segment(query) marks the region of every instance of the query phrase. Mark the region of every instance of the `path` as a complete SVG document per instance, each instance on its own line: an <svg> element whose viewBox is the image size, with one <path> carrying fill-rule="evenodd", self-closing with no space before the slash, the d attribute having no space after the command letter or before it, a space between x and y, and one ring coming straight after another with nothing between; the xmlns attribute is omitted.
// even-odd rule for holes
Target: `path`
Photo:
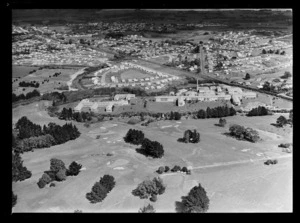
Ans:
<svg viewBox="0 0 300 223"><path fill-rule="evenodd" d="M69 91L77 91L78 89L70 87L72 86L73 79L74 80L78 75L82 74L87 67L83 67L85 68L81 69L75 73L71 75L70 76L71 79L67 82L68 88L69 86Z"/></svg>

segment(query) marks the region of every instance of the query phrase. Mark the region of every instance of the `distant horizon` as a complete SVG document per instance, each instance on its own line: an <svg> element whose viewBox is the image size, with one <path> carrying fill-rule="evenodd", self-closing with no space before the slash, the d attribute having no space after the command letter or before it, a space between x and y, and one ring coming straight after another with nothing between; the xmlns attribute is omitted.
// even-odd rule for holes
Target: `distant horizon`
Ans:
<svg viewBox="0 0 300 223"><path fill-rule="evenodd" d="M277 9L267 8L233 8L229 9L225 8L225 9L220 8L202 9L166 9L147 9L142 8L139 10L149 10L172 11L223 11L240 10L251 10L255 11L264 10L281 11L292 11L292 9L290 8ZM127 8L129 9L101 9L106 11L115 10L135 10L137 9L133 9Z"/></svg>

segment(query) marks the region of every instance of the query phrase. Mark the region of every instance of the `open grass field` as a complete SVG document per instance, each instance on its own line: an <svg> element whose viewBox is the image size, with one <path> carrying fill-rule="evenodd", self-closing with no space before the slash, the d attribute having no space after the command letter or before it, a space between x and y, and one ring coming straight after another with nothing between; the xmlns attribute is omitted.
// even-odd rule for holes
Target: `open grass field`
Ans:
<svg viewBox="0 0 300 223"><path fill-rule="evenodd" d="M13 83L13 93L17 94L26 93L31 91L37 88L27 87L26 86L25 91L23 91L23 87L19 87L19 82L23 81L27 82L34 81L38 82L41 85L36 89L41 93L50 92L57 88L61 86L65 86L71 78L70 76L75 73L79 68L57 69L46 69L38 70L38 67L37 67L33 69L37 71L24 77ZM56 77L52 76L56 73L62 73ZM49 80L49 82L47 82L44 80ZM42 85L43 80L44 82Z"/></svg>
<svg viewBox="0 0 300 223"><path fill-rule="evenodd" d="M120 77L123 79L127 80L128 79L138 78L137 79L145 78L153 76L153 75L147 73L136 69L128 69L121 73Z"/></svg>
<svg viewBox="0 0 300 223"><path fill-rule="evenodd" d="M13 78L20 77L22 78L30 74L29 73L29 72L37 69L37 67L25 66L20 66L12 65L12 76Z"/></svg>
<svg viewBox="0 0 300 223"><path fill-rule="evenodd" d="M136 212L149 201L139 199L130 193L143 180L157 176L154 172L159 166L166 165L171 167L175 165L186 166L192 169L192 175L185 175L181 173L172 173L160 175L167 187L165 192L153 205L157 212L175 212L175 201L180 201L180 197L187 194L190 189L198 183L202 184L206 190L210 199L210 207L209 212L246 212L250 211L267 212L279 211L284 212L292 212L292 155L282 152L278 145L292 141L292 128L288 126L279 129L272 125L279 115L259 117L247 117L241 116L227 117L227 126L224 128L213 125L218 123L218 119L167 121L152 122L147 128L139 125L134 126L115 121L96 123L87 128L81 123L75 123L82 134L78 139L59 145L22 154L24 164L32 173L32 177L22 182L13 183L13 191L18 197L18 201L12 212L73 212L78 209L84 212ZM67 167L73 160L81 163L84 167L77 177L68 177L66 181L56 183L56 187L46 187L40 190L36 183L44 171L49 169L50 161L54 157L63 160ZM147 158L134 150L139 147L124 143L123 138L130 127L142 130L147 138L158 141L164 146L165 154L163 158L159 159ZM85 194L90 191L92 186L104 174L113 175L116 181L116 186L101 203L92 204L85 198ZM224 135L231 124L239 124L258 130L262 140L256 143L240 141ZM15 120L25 114L33 121L39 123L54 121L47 113L43 112L43 107L33 104L25 107L20 107L12 113ZM201 140L199 144L187 144L176 142L186 129L197 129L201 135ZM266 166L262 163L268 158L278 158L278 164ZM105 156L109 151L114 156ZM40 111L41 117L37 119ZM99 139L95 138L100 135Z"/></svg>

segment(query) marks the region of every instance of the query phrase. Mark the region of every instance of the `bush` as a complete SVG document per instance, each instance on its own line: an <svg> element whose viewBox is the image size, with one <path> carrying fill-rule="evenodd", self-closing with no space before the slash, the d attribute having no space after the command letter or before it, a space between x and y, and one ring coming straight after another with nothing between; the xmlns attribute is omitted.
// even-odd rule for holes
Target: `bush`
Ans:
<svg viewBox="0 0 300 223"><path fill-rule="evenodd" d="M110 192L114 187L116 183L113 176L109 175L104 175L100 180L100 184L104 187L106 188L107 192Z"/></svg>
<svg viewBox="0 0 300 223"><path fill-rule="evenodd" d="M129 130L124 138L124 141L128 143L135 144L133 145L138 145L142 143L144 139L144 133L141 131L133 129L129 129Z"/></svg>
<svg viewBox="0 0 300 223"><path fill-rule="evenodd" d="M226 119L220 118L219 120L219 124L222 128L223 127L225 126L227 122Z"/></svg>
<svg viewBox="0 0 300 223"><path fill-rule="evenodd" d="M58 181L62 181L66 180L66 171L67 173L66 169L60 169L56 174L56 180Z"/></svg>
<svg viewBox="0 0 300 223"><path fill-rule="evenodd" d="M132 191L132 194L141 198L142 199L147 199L150 197L148 196L156 195L160 195L164 193L166 188L161 179L161 178L157 177L159 178L153 178L153 180L146 180L139 184L137 188Z"/></svg>
<svg viewBox="0 0 300 223"><path fill-rule="evenodd" d="M82 167L82 165L77 163L78 162L73 161L69 166L69 169L67 171L67 176L77 176L79 174L80 170Z"/></svg>
<svg viewBox="0 0 300 223"><path fill-rule="evenodd" d="M283 116L280 116L277 120L276 122L277 126L282 127L287 124L288 124L288 120Z"/></svg>
<svg viewBox="0 0 300 223"><path fill-rule="evenodd" d="M92 191L86 194L86 198L92 203L97 203L102 201L106 198L107 194L107 189L102 185L98 182L96 182L92 188Z"/></svg>
<svg viewBox="0 0 300 223"><path fill-rule="evenodd" d="M51 178L51 182L52 181L56 180L56 173L52 171L44 171L44 173L45 173Z"/></svg>
<svg viewBox="0 0 300 223"><path fill-rule="evenodd" d="M245 128L242 126L234 124L229 128L230 134L231 135L238 138L239 139L244 140L242 139L252 142L257 142L260 138L257 131L252 129L253 128Z"/></svg>
<svg viewBox="0 0 300 223"><path fill-rule="evenodd" d="M171 172L177 172L181 170L181 167L176 165L171 169Z"/></svg>
<svg viewBox="0 0 300 223"><path fill-rule="evenodd" d="M157 173L162 174L165 170L166 169L162 166L158 168L160 169L157 170Z"/></svg>
<svg viewBox="0 0 300 223"><path fill-rule="evenodd" d="M148 205L144 207L139 210L139 213L155 213L155 211L154 207L150 204L148 204Z"/></svg>
<svg viewBox="0 0 300 223"><path fill-rule="evenodd" d="M194 131L188 130L187 129L184 133L184 134L183 138L178 139L179 142L183 142L187 143L191 142L192 143L198 143L200 140L200 133L198 133L195 129Z"/></svg>
<svg viewBox="0 0 300 223"><path fill-rule="evenodd" d="M54 184L56 183L52 183L48 186L53 187L57 186Z"/></svg>
<svg viewBox="0 0 300 223"><path fill-rule="evenodd" d="M187 167L182 167L181 171L184 172L186 172L186 174L188 170Z"/></svg>
<svg viewBox="0 0 300 223"><path fill-rule="evenodd" d="M142 148L147 156L150 156L154 158L161 158L164 154L163 146L158 142L156 141L152 141L146 138L142 141Z"/></svg>
<svg viewBox="0 0 300 223"><path fill-rule="evenodd" d="M61 169L66 170L66 169L65 165L63 161L55 158L52 158L50 161L50 170L55 173L59 172Z"/></svg>
<svg viewBox="0 0 300 223"><path fill-rule="evenodd" d="M46 186L46 182L41 179L43 178L40 178L37 184L38 184L39 188L44 188Z"/></svg>
<svg viewBox="0 0 300 223"><path fill-rule="evenodd" d="M17 195L14 194L12 190L12 207L14 207L16 205L17 201Z"/></svg>
<svg viewBox="0 0 300 223"><path fill-rule="evenodd" d="M52 180L50 176L46 173L44 173L41 178L41 180L42 180L47 184L51 182Z"/></svg>
<svg viewBox="0 0 300 223"><path fill-rule="evenodd" d="M181 203L183 207L182 212L187 213L206 213L209 207L209 199L207 196L205 189L200 184L197 186L193 187L190 191L187 196L183 196L182 199Z"/></svg>
<svg viewBox="0 0 300 223"><path fill-rule="evenodd" d="M170 169L168 166L165 166L165 172L168 172Z"/></svg>

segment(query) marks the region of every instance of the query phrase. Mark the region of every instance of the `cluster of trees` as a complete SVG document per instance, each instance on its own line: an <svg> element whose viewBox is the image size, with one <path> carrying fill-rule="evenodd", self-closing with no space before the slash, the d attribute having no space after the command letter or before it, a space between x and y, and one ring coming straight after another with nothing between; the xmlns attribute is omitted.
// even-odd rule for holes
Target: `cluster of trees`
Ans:
<svg viewBox="0 0 300 223"><path fill-rule="evenodd" d="M269 115L269 111L263 106L258 106L257 108L253 108L252 110L248 112L247 116L262 116Z"/></svg>
<svg viewBox="0 0 300 223"><path fill-rule="evenodd" d="M62 92L63 93L57 92L50 92L52 93L47 93L43 94L42 99L42 100L46 100L53 101L53 106L67 102L67 98L65 94Z"/></svg>
<svg viewBox="0 0 300 223"><path fill-rule="evenodd" d="M277 120L276 121L276 125L279 127L283 127L288 124L293 125L293 115L291 114L293 114L291 111L289 118L290 119L288 119L283 116L279 116Z"/></svg>
<svg viewBox="0 0 300 223"><path fill-rule="evenodd" d="M181 114L179 112L175 112L171 111L169 118L169 120L180 120L181 118Z"/></svg>
<svg viewBox="0 0 300 223"><path fill-rule="evenodd" d="M273 92L275 91L275 87L270 83L267 81L263 84L263 86L262 90Z"/></svg>
<svg viewBox="0 0 300 223"><path fill-rule="evenodd" d="M279 49L275 50L269 49L268 51L264 49L262 50L262 54L271 54L275 53L276 54L285 55L286 52L285 51L281 51L281 53Z"/></svg>
<svg viewBox="0 0 300 223"><path fill-rule="evenodd" d="M241 140L245 140L256 143L260 138L259 135L257 131L251 128L246 128L242 126L235 124L231 126L230 125L229 132L230 130L230 135L235 137Z"/></svg>
<svg viewBox="0 0 300 223"><path fill-rule="evenodd" d="M70 164L68 170L65 166L65 163L61 160L54 158L53 157L50 161L50 170L44 172L42 176L39 180L37 184L39 188L43 188L48 184L51 182L55 181L62 181L66 180L67 176L77 176L79 173L82 166L82 165L74 161ZM51 183L50 186L55 186L55 184Z"/></svg>
<svg viewBox="0 0 300 223"><path fill-rule="evenodd" d="M92 121L92 117L91 113L87 112L72 112L74 111L70 108L68 109L64 107L60 113L59 112L58 117L59 119L68 120L76 120L78 122Z"/></svg>
<svg viewBox="0 0 300 223"><path fill-rule="evenodd" d="M150 204L147 204L149 205L142 207L144 208L140 208L139 213L155 213L155 211L154 207Z"/></svg>
<svg viewBox="0 0 300 223"><path fill-rule="evenodd" d="M223 117L232 116L236 114L236 110L232 107L229 108L228 106L220 106L213 108L207 107L206 111L202 109L199 110L196 115L198 119L213 118L219 118Z"/></svg>
<svg viewBox="0 0 300 223"><path fill-rule="evenodd" d="M31 177L32 175L31 171L29 171L24 165L23 167L23 162L21 157L20 154L13 151L12 154L12 181L16 182L18 181L22 181L27 179Z"/></svg>
<svg viewBox="0 0 300 223"><path fill-rule="evenodd" d="M200 142L200 133L197 132L196 129L194 131L188 130L185 131L184 134L183 138L179 138L178 140L179 142L192 143L196 143Z"/></svg>
<svg viewBox="0 0 300 223"><path fill-rule="evenodd" d="M156 172L160 174L169 172L169 170L172 172L180 172L178 171L184 172L189 175L191 174L191 170L187 169L187 167L185 167L185 166L181 168L180 166L176 165L171 169L170 170L169 166L160 166Z"/></svg>
<svg viewBox="0 0 300 223"><path fill-rule="evenodd" d="M86 194L86 198L92 203L97 203L103 201L106 197L109 192L114 188L116 183L113 176L109 175L104 175L100 180L99 182L96 182L92 188L91 192L90 192Z"/></svg>
<svg viewBox="0 0 300 223"><path fill-rule="evenodd" d="M35 81L28 82L22 81L20 83L19 81L19 86L22 87L33 87L38 88L39 87L39 83Z"/></svg>
<svg viewBox="0 0 300 223"><path fill-rule="evenodd" d="M128 143L135 144L133 145L138 145L142 144L143 141L145 137L144 138L144 133L142 131L133 129L129 129L129 130L124 138L124 141Z"/></svg>
<svg viewBox="0 0 300 223"><path fill-rule="evenodd" d="M181 207L178 211L184 213L206 213L209 207L209 203L210 201L205 190L201 185L199 182L199 185L192 188L190 191L187 196L183 196L181 199L183 200L180 202L176 202L179 203Z"/></svg>
<svg viewBox="0 0 300 223"><path fill-rule="evenodd" d="M166 187L163 183L162 179L158 177L156 177L151 180L146 180L139 184L136 189L133 190L132 193L135 196L137 196L142 199L148 199L150 196L150 201L155 202L157 199L157 195L160 195L164 193L166 188Z"/></svg>
<svg viewBox="0 0 300 223"><path fill-rule="evenodd" d="M40 96L39 90L38 92L35 88L32 92L28 92L26 95L22 94L21 94L17 96L16 94L12 93L12 102L16 102L21 100L25 100L35 97Z"/></svg>
<svg viewBox="0 0 300 223"><path fill-rule="evenodd" d="M61 73L62 72L57 72L53 74L53 77L56 77L60 75Z"/></svg>
<svg viewBox="0 0 300 223"><path fill-rule="evenodd" d="M18 142L16 146L18 151L22 152L25 151L29 151L35 148L41 148L50 147L50 146L64 143L70 140L74 140L80 136L80 133L75 125L70 124L72 123L67 123L62 126L60 126L54 123L49 123L48 126L43 125L43 128L39 125L33 123L25 116L24 116L18 120L15 127L19 131L18 136Z"/></svg>
<svg viewBox="0 0 300 223"><path fill-rule="evenodd" d="M147 138L143 138L145 139L142 142L142 144L141 149L146 156L150 156L154 158L161 158L164 154L163 145L156 141L152 141Z"/></svg>

